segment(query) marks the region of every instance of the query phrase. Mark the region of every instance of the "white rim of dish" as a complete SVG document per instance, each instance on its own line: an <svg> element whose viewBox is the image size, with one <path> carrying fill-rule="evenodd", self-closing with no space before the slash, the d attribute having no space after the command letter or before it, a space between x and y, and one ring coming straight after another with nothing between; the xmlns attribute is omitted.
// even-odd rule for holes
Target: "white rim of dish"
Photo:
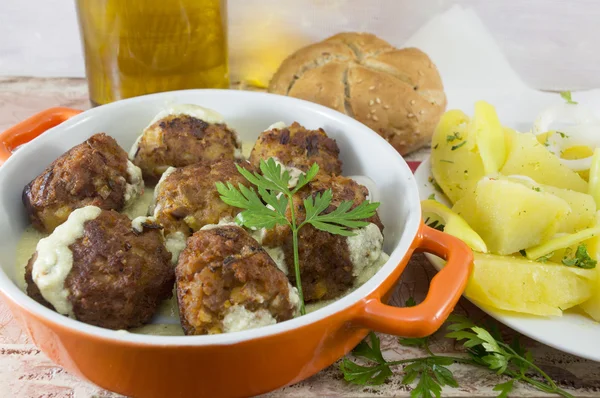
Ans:
<svg viewBox="0 0 600 398"><path fill-rule="evenodd" d="M183 90L152 94L127 99L90 109L45 132L36 139L39 143L56 138L52 136L61 129L73 127L89 118L98 117L104 113L119 107L124 103L142 103L157 97L168 97L172 95L200 93L204 95L228 95L246 97L250 99L278 97L277 102L310 109L310 111L329 116L349 124L354 129L380 145L382 153L386 153L396 162L389 167L398 167L408 178L408 183L414 188L404 194L416 204L414 210L409 213L404 221L406 227L398 244L390 254L388 260L371 279L349 294L322 308L306 315L273 325L244 331L212 335L190 336L161 336L126 333L90 325L61 315L41 305L20 290L0 267L0 290L13 302L31 312L56 324L85 334L119 343L129 343L162 346L183 346L228 345L275 335L311 324L340 312L353 305L371 293L386 280L408 252L409 248L417 234L421 218L420 203L417 185L413 174L405 161L388 142L368 127L348 116L321 105L299 99L268 93L219 89L197 89L193 90ZM17 157L30 156L34 155L38 145L25 145L6 161L0 172Z"/></svg>

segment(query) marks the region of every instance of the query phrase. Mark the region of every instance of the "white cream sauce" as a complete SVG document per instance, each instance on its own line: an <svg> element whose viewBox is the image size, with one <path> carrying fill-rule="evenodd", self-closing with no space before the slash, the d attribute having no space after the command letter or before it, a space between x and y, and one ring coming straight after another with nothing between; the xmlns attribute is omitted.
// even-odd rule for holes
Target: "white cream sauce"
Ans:
<svg viewBox="0 0 600 398"><path fill-rule="evenodd" d="M164 118L173 115L187 115L201 120L207 123L225 123L223 116L214 110L193 104L174 104L159 112L150 123L147 128L151 126L155 123Z"/></svg>
<svg viewBox="0 0 600 398"><path fill-rule="evenodd" d="M143 136L143 134L140 134L132 146L128 154L128 157L130 161L133 161L138 151L140 142Z"/></svg>
<svg viewBox="0 0 600 398"><path fill-rule="evenodd" d="M254 142L250 141L244 141L246 142L242 142L242 155L244 159L248 159L249 158L251 153L254 146Z"/></svg>
<svg viewBox="0 0 600 398"><path fill-rule="evenodd" d="M137 232L142 233L144 229L144 224L151 224L156 223L156 219L154 217L150 216L141 216L134 218L132 221L132 228Z"/></svg>
<svg viewBox="0 0 600 398"><path fill-rule="evenodd" d="M279 130L283 129L287 127L287 125L285 122L281 121L274 123L268 127L265 131L268 131L276 129Z"/></svg>
<svg viewBox="0 0 600 398"><path fill-rule="evenodd" d="M378 227L375 224L371 223L365 227L354 230L355 235L347 238L347 243L349 251L350 259L353 265L353 274L355 277L361 274L365 268L377 261L382 252L383 240L383 236Z"/></svg>
<svg viewBox="0 0 600 398"><path fill-rule="evenodd" d="M93 206L87 206L73 211L65 222L57 227L52 234L38 242L36 249L38 254L32 268L32 278L45 300L52 304L58 313L74 317L72 305L68 300L70 292L64 285L66 279L73 266L73 254L69 246L83 236L85 222L96 218L102 212L100 208Z"/></svg>
<svg viewBox="0 0 600 398"><path fill-rule="evenodd" d="M228 309L223 320L223 330L225 333L246 330L275 324L276 321L267 309L260 309L254 312L249 311L243 306L235 304Z"/></svg>
<svg viewBox="0 0 600 398"><path fill-rule="evenodd" d="M160 323L156 324L149 324L136 328L131 329L128 331L129 333L150 335L167 336L183 336L184 332L181 324L163 324Z"/></svg>
<svg viewBox="0 0 600 398"><path fill-rule="evenodd" d="M142 177L142 173L141 169L128 160L127 163L127 173L131 182L132 183L126 183L124 198L125 199L125 203L124 207L127 208L133 205L138 197L140 197L144 192L144 182Z"/></svg>
<svg viewBox="0 0 600 398"><path fill-rule="evenodd" d="M200 230L210 230L218 228L224 226L234 226L239 227L239 225L238 224L234 222L233 218L229 217L224 217L219 220L218 224L208 224L203 226Z"/></svg>
<svg viewBox="0 0 600 398"><path fill-rule="evenodd" d="M143 194L129 207L123 210L122 213L126 215L133 220L134 218L145 216L151 213L149 208L153 202L153 189L145 189Z"/></svg>
<svg viewBox="0 0 600 398"><path fill-rule="evenodd" d="M172 264L177 264L178 259L181 252L185 249L186 245L187 238L182 232L178 231L176 232L165 236L165 245L168 251L173 255L171 260Z"/></svg>
<svg viewBox="0 0 600 398"><path fill-rule="evenodd" d="M281 166L282 172L286 171L289 173L290 179L288 183L288 188L293 188L297 185L300 175L304 173L303 171L295 167L291 166L287 166L282 163L278 158L274 157L272 158L275 162L275 163Z"/></svg>
<svg viewBox="0 0 600 398"><path fill-rule="evenodd" d="M285 253L281 247L264 247L264 249L267 253L272 259L275 263L278 268L287 276L289 271L285 260Z"/></svg>

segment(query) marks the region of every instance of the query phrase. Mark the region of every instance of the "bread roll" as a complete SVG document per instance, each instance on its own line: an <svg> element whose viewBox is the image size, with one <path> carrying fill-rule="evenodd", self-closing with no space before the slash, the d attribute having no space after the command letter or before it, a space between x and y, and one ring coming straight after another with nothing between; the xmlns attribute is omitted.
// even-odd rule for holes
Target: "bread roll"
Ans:
<svg viewBox="0 0 600 398"><path fill-rule="evenodd" d="M340 33L321 42L302 48L285 59L270 82L269 92L304 99L324 105L353 117L375 131L389 142L400 154L406 154L429 143L434 130L446 107L446 98L440 76L436 67L425 53L415 48L397 49L374 35L365 33Z"/></svg>

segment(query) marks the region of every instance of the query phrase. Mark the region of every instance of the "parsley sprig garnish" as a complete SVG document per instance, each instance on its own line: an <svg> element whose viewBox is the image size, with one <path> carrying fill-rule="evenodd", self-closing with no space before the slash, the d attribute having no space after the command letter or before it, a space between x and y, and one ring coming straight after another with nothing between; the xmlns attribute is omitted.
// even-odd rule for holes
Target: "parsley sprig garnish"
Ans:
<svg viewBox="0 0 600 398"><path fill-rule="evenodd" d="M507 397L518 382L527 384L543 392L556 394L565 397L573 397L568 392L558 387L548 375L534 363L531 353L523 348L517 339L510 344L505 342L496 327L482 328L463 316L451 315L446 337L461 341L466 351L466 356L444 356L434 354L429 348L429 338L402 338L398 341L404 345L422 348L427 352L428 356L392 361L385 360L381 351L379 338L373 332L353 350L352 355L364 361L366 365L360 365L345 357L339 365L346 381L361 385L381 385L393 374L392 367L403 365L404 376L402 380L402 384L411 384L419 380L411 392L411 398L423 398L440 397L443 385L456 388L458 384L448 366L454 363L461 363L488 369L510 379L495 386L493 390L499 392L498 397Z"/></svg>
<svg viewBox="0 0 600 398"><path fill-rule="evenodd" d="M364 227L369 224L365 219L372 217L375 213L380 203L366 200L353 208L353 201L343 201L332 211L328 213L323 213L331 205L333 194L331 189L307 197L303 202L306 216L300 223L297 219L293 198L296 193L314 179L320 169L316 163L305 173L300 174L298 181L294 187L290 187L291 176L288 171L270 157L267 161L261 160L259 166L261 173L250 171L236 164L238 172L247 180L256 187L258 192L241 184L236 187L230 183L217 182L216 186L222 201L229 205L243 209L235 218L236 224L252 229L273 228L277 225L289 226L292 233L296 284L301 305L300 311L302 315L306 314L300 276L298 239L299 229L309 224L316 228L333 234L345 236L354 236L352 229ZM289 220L286 214L287 208L290 212Z"/></svg>

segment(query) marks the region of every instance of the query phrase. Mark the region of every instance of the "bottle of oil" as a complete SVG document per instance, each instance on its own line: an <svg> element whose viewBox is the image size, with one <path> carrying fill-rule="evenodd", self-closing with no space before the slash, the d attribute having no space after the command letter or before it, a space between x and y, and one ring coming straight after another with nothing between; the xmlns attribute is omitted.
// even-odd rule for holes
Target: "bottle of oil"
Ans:
<svg viewBox="0 0 600 398"><path fill-rule="evenodd" d="M84 51L90 98L93 105L99 105L120 99L157 92L191 88L227 88L229 84L227 51L226 0L77 0L77 8Z"/></svg>

